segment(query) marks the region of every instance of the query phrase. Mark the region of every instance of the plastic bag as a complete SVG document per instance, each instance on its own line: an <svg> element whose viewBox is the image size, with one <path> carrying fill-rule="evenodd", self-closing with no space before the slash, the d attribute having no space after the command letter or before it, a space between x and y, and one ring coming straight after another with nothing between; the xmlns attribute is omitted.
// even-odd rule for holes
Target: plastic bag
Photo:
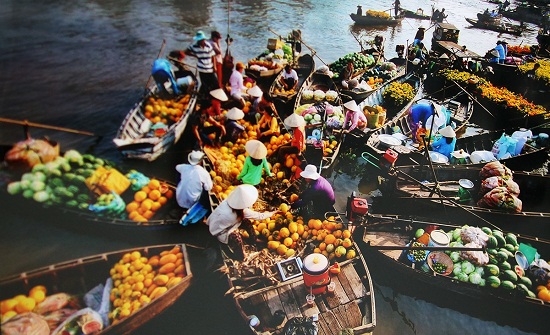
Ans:
<svg viewBox="0 0 550 335"><path fill-rule="evenodd" d="M286 335L317 335L317 326L311 318L299 317L293 317L285 323L283 334Z"/></svg>
<svg viewBox="0 0 550 335"><path fill-rule="evenodd" d="M512 194L517 196L520 192L519 185L511 179L505 179L501 176L493 176L488 178L487 178L482 181L480 190L480 194L484 194L497 187L504 187Z"/></svg>
<svg viewBox="0 0 550 335"><path fill-rule="evenodd" d="M507 152L508 153L512 156L515 152L515 148L517 143L517 139L515 139L503 133L502 135L494 144L491 151L497 159L503 159Z"/></svg>
<svg viewBox="0 0 550 335"><path fill-rule="evenodd" d="M510 212L520 213L522 210L522 201L514 195L509 192L505 187L496 187L490 191L485 194L477 203L478 206L489 208L498 208Z"/></svg>
<svg viewBox="0 0 550 335"><path fill-rule="evenodd" d="M505 179L512 179L512 171L508 168L498 161L493 161L488 163L483 166L480 172L480 177L484 179L493 176L500 176L504 178Z"/></svg>

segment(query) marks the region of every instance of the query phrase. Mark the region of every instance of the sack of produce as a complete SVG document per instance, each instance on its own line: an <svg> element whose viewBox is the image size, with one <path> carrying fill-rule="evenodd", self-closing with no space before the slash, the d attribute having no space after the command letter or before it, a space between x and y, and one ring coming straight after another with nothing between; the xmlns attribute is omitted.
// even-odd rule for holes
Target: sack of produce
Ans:
<svg viewBox="0 0 550 335"><path fill-rule="evenodd" d="M17 143L5 154L5 160L9 167L21 169L27 171L37 164L42 163L46 163L55 160L59 155L59 143L29 138L29 139Z"/></svg>
<svg viewBox="0 0 550 335"><path fill-rule="evenodd" d="M505 179L501 176L493 176L483 180L481 184L480 193L482 195L497 187L503 187L507 188L510 193L514 195L518 196L520 192L519 185L511 179Z"/></svg>
<svg viewBox="0 0 550 335"><path fill-rule="evenodd" d="M75 334L81 333L84 334L92 334L100 332L104 326L100 315L95 311L90 308L85 308L80 310L67 319L56 329L50 334L54 335Z"/></svg>
<svg viewBox="0 0 550 335"><path fill-rule="evenodd" d="M462 241L466 243L472 242L473 243L477 244L477 245L485 247L489 238L487 234L477 227L463 227L460 232L460 236Z"/></svg>
<svg viewBox="0 0 550 335"><path fill-rule="evenodd" d="M30 312L27 313L16 315L11 318L7 321L2 323L1 330L1 335L19 335L23 334L28 335L46 335L50 334L50 329L48 326L48 324L42 317L35 313Z"/></svg>
<svg viewBox="0 0 550 335"><path fill-rule="evenodd" d="M490 208L499 208L511 212L520 213L522 210L522 204L521 200L511 193L504 187L496 187L484 195L477 203L478 206Z"/></svg>
<svg viewBox="0 0 550 335"><path fill-rule="evenodd" d="M98 195L114 192L120 195L129 187L131 183L126 176L121 173L117 170L113 168L106 168L102 166L99 166L90 177L85 180L86 185L90 190Z"/></svg>
<svg viewBox="0 0 550 335"><path fill-rule="evenodd" d="M513 175L511 170L498 161L493 161L488 163L483 166L480 172L480 177L483 179L493 176L500 176L504 178L505 179L512 179Z"/></svg>
<svg viewBox="0 0 550 335"><path fill-rule="evenodd" d="M478 266L482 266L488 264L489 262L489 257L487 253L488 252L480 251L460 251L460 257L462 257L462 259L467 260L473 264ZM486 245L484 244L482 245L475 242L469 242L464 245L464 247L473 248L479 247L483 247Z"/></svg>

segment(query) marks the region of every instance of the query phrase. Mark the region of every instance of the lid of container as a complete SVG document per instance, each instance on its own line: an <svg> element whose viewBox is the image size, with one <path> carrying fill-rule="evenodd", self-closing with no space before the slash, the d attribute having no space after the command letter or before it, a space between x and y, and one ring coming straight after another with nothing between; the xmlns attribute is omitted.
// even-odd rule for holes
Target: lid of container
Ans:
<svg viewBox="0 0 550 335"><path fill-rule="evenodd" d="M450 241L449 237L444 231L440 230L433 230L430 234L430 238L436 243L441 245L445 245L449 243Z"/></svg>
<svg viewBox="0 0 550 335"><path fill-rule="evenodd" d="M474 185L472 181L468 179L460 179L459 181L459 185L465 189L470 189L474 187Z"/></svg>
<svg viewBox="0 0 550 335"><path fill-rule="evenodd" d="M303 268L306 272L315 274L318 273L318 274L322 273L328 269L329 263L327 257L322 254L318 253L313 253L307 256L306 256L303 262Z"/></svg>

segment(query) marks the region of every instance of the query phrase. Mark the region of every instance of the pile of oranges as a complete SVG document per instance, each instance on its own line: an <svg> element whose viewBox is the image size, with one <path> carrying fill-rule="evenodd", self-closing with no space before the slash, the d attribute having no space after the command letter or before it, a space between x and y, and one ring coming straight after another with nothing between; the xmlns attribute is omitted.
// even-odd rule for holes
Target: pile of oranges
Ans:
<svg viewBox="0 0 550 335"><path fill-rule="evenodd" d="M156 179L151 179L148 184L134 194L134 201L127 204L126 209L128 216L128 218L136 222L146 222L153 217L156 212L171 198L173 197L173 191L164 183Z"/></svg>
<svg viewBox="0 0 550 335"><path fill-rule="evenodd" d="M16 315L25 313L33 311L36 306L45 300L47 292L46 288L41 285L37 285L32 288L27 295L21 294L8 299L0 301L1 322L3 323L12 317Z"/></svg>
<svg viewBox="0 0 550 335"><path fill-rule="evenodd" d="M162 251L159 255L155 255L148 258L144 256L138 251L127 253L111 268L110 275L113 280L113 287L110 293L110 300L113 307L109 315L114 324L129 316L143 306L149 303L163 294L171 288L179 283L185 275L185 264L182 251L178 245L169 250Z"/></svg>
<svg viewBox="0 0 550 335"><path fill-rule="evenodd" d="M190 95L188 94L178 100L177 101L173 99L167 100L155 97L151 97L148 99L144 108L144 116L148 119L154 124L160 122L161 122L167 125L177 122L182 117L183 113L187 108L190 99Z"/></svg>

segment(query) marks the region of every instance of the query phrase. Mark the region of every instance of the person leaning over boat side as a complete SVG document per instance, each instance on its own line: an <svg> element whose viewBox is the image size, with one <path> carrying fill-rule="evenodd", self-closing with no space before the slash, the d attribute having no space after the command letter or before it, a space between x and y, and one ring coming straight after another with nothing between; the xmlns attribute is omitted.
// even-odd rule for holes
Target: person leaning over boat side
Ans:
<svg viewBox="0 0 550 335"><path fill-rule="evenodd" d="M306 149L305 132L305 128L306 123L303 116L299 115L295 113L293 113L285 119L284 123L287 127L291 128L292 133L292 137L290 142L280 146L277 150L278 152L277 157L277 161L281 163L285 162L286 155L291 154L297 154L299 157Z"/></svg>
<svg viewBox="0 0 550 335"><path fill-rule="evenodd" d="M408 109L407 114L408 122L410 125L412 137L416 139L416 132L420 127L431 128L431 126L427 124L427 120L434 114L439 114L441 110L438 104L431 102L429 103L417 103L413 105Z"/></svg>
<svg viewBox="0 0 550 335"><path fill-rule="evenodd" d="M208 92L219 87L217 76L215 72L216 66L216 54L213 48L206 40L205 32L198 31L193 39L194 43L188 46L184 53L187 55L197 57L197 67L201 81L200 91L203 96Z"/></svg>
<svg viewBox="0 0 550 335"><path fill-rule="evenodd" d="M229 83L231 88L230 94L232 99L238 104L237 107L242 109L245 105L245 100L243 96L247 89L247 88L244 84L244 80L242 74L244 70L244 64L241 62L237 62L233 71L229 79Z"/></svg>
<svg viewBox="0 0 550 335"><path fill-rule="evenodd" d="M298 77L297 72L289 65L291 64L286 64L279 82L285 90L297 89L296 88L298 83Z"/></svg>
<svg viewBox="0 0 550 335"><path fill-rule="evenodd" d="M356 100L350 100L343 105L346 111L345 116L344 124L343 125L344 133L349 133L356 128L362 129L367 126L367 119L363 112L360 109L355 101Z"/></svg>
<svg viewBox="0 0 550 335"><path fill-rule="evenodd" d="M212 47L214 49L216 61L215 71L217 76L218 80L219 87L223 87L222 78L222 71L223 59L221 46L220 42L222 38L221 34L217 31L212 31L211 33L211 37L208 41L208 42Z"/></svg>
<svg viewBox="0 0 550 335"><path fill-rule="evenodd" d="M223 89L219 88L209 92L211 99L202 101L201 105L201 109L217 120L220 120L222 117L222 110L221 106L222 102L227 102L228 98Z"/></svg>
<svg viewBox="0 0 550 335"><path fill-rule="evenodd" d="M449 125L439 131L433 143L431 144L432 150L446 156L446 157L451 158L451 154L454 150L456 142L456 134L452 127Z"/></svg>
<svg viewBox="0 0 550 335"><path fill-rule="evenodd" d="M277 119L271 106L260 103L259 109L261 112L261 117L258 122L256 126L256 130L258 135L258 140L262 142L270 141L271 136L280 136L280 127Z"/></svg>
<svg viewBox="0 0 550 335"><path fill-rule="evenodd" d="M270 170L269 165L266 159L267 153L267 148L263 143L257 140L250 140L245 144L245 148L248 155L245 160L241 173L235 178L245 184L256 185L260 183L264 170L268 177L274 177Z"/></svg>
<svg viewBox="0 0 550 335"><path fill-rule="evenodd" d="M192 113L190 117L188 122L197 140L197 142L194 147L197 150L201 148L205 145L214 146L220 146L220 138L226 134L225 126L222 124L215 118L207 112L203 110L199 110ZM210 134L216 134L213 141L209 136ZM212 125L206 126L204 123L208 121Z"/></svg>
<svg viewBox="0 0 550 335"><path fill-rule="evenodd" d="M238 186L230 193L226 199L222 201L210 215L206 222L209 228L209 232L221 242L232 250L234 258L241 261L245 255L244 244L239 229L242 225L246 229L250 230L252 227L250 220L266 220L279 211L265 212L257 212L249 208L255 203L258 198L258 190L252 185L243 184Z"/></svg>
<svg viewBox="0 0 550 335"><path fill-rule="evenodd" d="M226 142L230 141L235 143L239 138L245 131L245 127L237 122L244 117L244 112L236 107L232 107L225 115L225 120L224 124L226 131L226 135L222 137L222 142Z"/></svg>
<svg viewBox="0 0 550 335"><path fill-rule="evenodd" d="M353 62L352 60L349 60L346 66L347 67L344 67L339 75L341 82L342 87L347 88L349 88L349 81L351 80L354 73L354 69Z"/></svg>
<svg viewBox="0 0 550 335"><path fill-rule="evenodd" d="M325 213L331 209L335 203L335 195L332 185L323 177L317 172L317 167L313 165L309 164L305 168L299 175L306 180L306 187L302 192L297 200L292 204L292 208L301 211L304 216L309 216L309 218L323 218Z"/></svg>
<svg viewBox="0 0 550 335"><path fill-rule="evenodd" d="M188 155L188 164L179 164L175 166L176 171L180 173L180 180L176 189L176 199L179 206L185 209L189 209L196 203L200 201L203 208L208 208L210 205L208 198L208 192L213 188L213 182L211 176L202 165L202 160L205 154L201 151L192 150Z"/></svg>

